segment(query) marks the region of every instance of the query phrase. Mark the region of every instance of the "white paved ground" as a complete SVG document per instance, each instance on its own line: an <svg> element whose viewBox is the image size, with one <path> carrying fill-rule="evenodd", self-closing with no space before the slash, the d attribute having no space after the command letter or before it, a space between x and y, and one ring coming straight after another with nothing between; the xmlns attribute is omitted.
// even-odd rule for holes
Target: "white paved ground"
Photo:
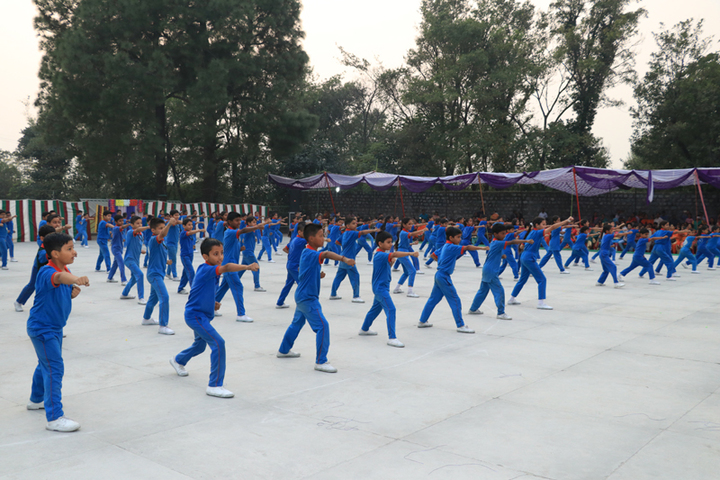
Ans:
<svg viewBox="0 0 720 480"><path fill-rule="evenodd" d="M285 277L284 256L275 264L262 263L262 283L268 293L246 292L247 312L257 320L252 324L235 323L233 300L228 296L214 325L226 340L228 352L226 386L237 394L232 400L205 396L210 351L188 363L189 377L178 378L167 359L192 343L192 331L182 322L185 297L174 294L177 284L169 281L171 325L178 333L171 337L156 334L156 327L141 327L142 305L119 299L121 285L105 283L105 275L93 273L97 245L88 250L80 249L73 272L89 274L93 284L75 300L64 345L65 371L63 397L66 415L82 423L81 431L65 434L45 431L44 412L25 410L37 357L25 332L26 313L14 313L12 302L29 276L34 244L17 245L18 262L0 273L0 478L102 479L275 478L349 479L510 479L519 478L582 479L717 479L720 465L720 323L718 319L720 271L684 276L676 282L653 286L631 274L624 290L594 287L598 273L572 269L572 275L561 276L551 263L545 268L549 279L548 300L555 311L535 310L537 288L532 280L520 295L523 305L507 307L513 321L496 321L490 298L483 307L487 315L465 318L478 334L457 334L447 304L441 304L432 317L433 329L417 329L416 323L432 284L432 274L417 277L416 287L421 299L394 296L398 310L398 336L408 347L399 350L386 345L384 315L376 325L379 337L359 337L357 333L369 305L350 304L350 283L341 286L342 301L327 301L335 268L328 268L321 292L323 308L331 326L330 362L340 370L336 375L313 371L314 335L306 325L296 345L301 359L279 359L274 356L294 309L276 310L274 304ZM453 276L466 310L479 284L480 271L463 258ZM360 261L363 297L370 302L369 266ZM508 294L513 284L507 273L503 278Z"/></svg>

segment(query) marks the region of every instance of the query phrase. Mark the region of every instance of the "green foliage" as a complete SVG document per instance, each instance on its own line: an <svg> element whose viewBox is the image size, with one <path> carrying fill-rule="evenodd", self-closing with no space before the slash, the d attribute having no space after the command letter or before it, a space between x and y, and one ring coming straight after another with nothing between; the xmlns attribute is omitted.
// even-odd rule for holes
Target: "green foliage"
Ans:
<svg viewBox="0 0 720 480"><path fill-rule="evenodd" d="M11 152L0 150L0 199L18 198L17 195L24 187L21 173L17 166L17 158Z"/></svg>
<svg viewBox="0 0 720 480"><path fill-rule="evenodd" d="M711 44L710 40L702 37L702 21L695 25L690 19L654 35L658 49L652 56L648 73L635 87L637 106L632 111L635 122L632 143L632 156L625 165L634 168L666 168L715 167L720 166L720 94L720 57L718 53L706 53Z"/></svg>

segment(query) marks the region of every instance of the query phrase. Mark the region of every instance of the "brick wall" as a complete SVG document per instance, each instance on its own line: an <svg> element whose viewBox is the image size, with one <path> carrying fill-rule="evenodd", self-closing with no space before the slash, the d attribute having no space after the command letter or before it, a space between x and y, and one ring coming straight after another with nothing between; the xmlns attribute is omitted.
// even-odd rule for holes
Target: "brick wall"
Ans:
<svg viewBox="0 0 720 480"><path fill-rule="evenodd" d="M580 208L584 218L596 213L605 214L620 211L624 214L644 212L650 215L665 214L671 217L680 216L684 210L694 215L697 206L699 214L704 216L699 198L696 205L696 191L688 188L656 192L654 201L646 206L645 191L618 191L594 197L580 197ZM577 217L575 197L561 192L549 191L484 191L485 210L488 214L496 212L506 218L512 217L514 212L521 212L526 219L532 218L543 209L550 215L567 216L571 214ZM433 191L422 193L402 192L406 216L415 216L424 213L437 212L441 215L454 217L472 215L482 210L480 191L465 190L460 192L446 191ZM332 194L336 209L343 214L369 215L374 216L380 213L402 216L401 201L396 189L383 192L367 192L352 190ZM333 211L328 191L303 191L302 200L302 211L307 213ZM707 186L703 190L709 217L715 218L720 210L720 192Z"/></svg>

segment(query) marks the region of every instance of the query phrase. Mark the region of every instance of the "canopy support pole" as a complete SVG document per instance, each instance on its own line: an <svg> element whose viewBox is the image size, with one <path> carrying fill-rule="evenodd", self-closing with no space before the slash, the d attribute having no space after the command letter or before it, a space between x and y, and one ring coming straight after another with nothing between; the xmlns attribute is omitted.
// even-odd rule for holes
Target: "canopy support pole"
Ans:
<svg viewBox="0 0 720 480"><path fill-rule="evenodd" d="M705 216L707 225L710 225L709 219L706 207L704 200L702 191L697 170L696 168L694 172L695 173L695 177L696 181L697 189L699 193Z"/></svg>
<svg viewBox="0 0 720 480"><path fill-rule="evenodd" d="M405 210L404 205L403 194L402 190L401 181L400 177L398 177L398 187L400 195L403 218L405 218Z"/></svg>
<svg viewBox="0 0 720 480"><path fill-rule="evenodd" d="M336 216L337 213L334 202L334 200L332 195L332 191L328 177L327 173L325 170L324 174L328 188L330 198L333 210L333 212Z"/></svg>
<svg viewBox="0 0 720 480"><path fill-rule="evenodd" d="M573 177L575 190L577 206L578 216L578 220L581 221L581 217L579 201L579 196L578 192L576 174L576 170L574 166L573 167Z"/></svg>
<svg viewBox="0 0 720 480"><path fill-rule="evenodd" d="M477 175L478 179L479 189L480 191L482 208L483 216L486 216L485 206L484 202L483 189L481 179L479 173Z"/></svg>

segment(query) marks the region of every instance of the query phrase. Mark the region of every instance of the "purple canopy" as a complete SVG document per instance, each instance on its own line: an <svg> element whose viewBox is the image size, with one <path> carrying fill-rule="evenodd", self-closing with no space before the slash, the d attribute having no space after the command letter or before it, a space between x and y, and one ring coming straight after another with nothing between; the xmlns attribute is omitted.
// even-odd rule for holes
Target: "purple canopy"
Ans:
<svg viewBox="0 0 720 480"><path fill-rule="evenodd" d="M435 185L441 185L450 190L461 190L480 182L498 189L503 189L518 184L522 185L539 184L570 194L577 193L581 196L595 196L619 189L639 188L647 189L647 201L652 202L655 189L666 189L684 186L695 185L698 179L700 184L709 184L716 188L720 188L720 168L701 168L658 170L615 170L577 166L543 171L516 173L500 173L480 172L444 177L426 177L399 175L373 172L352 176L328 173L320 174L298 180L270 174L269 179L276 184L288 188L303 190L339 187L344 190L353 188L362 183L366 184L375 190L381 191L400 186L412 192L423 192Z"/></svg>

